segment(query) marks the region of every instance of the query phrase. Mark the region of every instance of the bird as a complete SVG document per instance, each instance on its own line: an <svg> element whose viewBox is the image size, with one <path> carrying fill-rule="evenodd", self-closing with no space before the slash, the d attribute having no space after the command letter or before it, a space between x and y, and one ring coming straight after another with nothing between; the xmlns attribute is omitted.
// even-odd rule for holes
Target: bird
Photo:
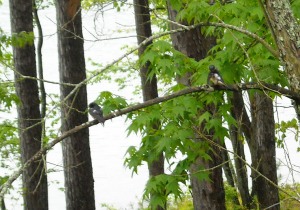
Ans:
<svg viewBox="0 0 300 210"><path fill-rule="evenodd" d="M93 102L89 104L89 113L93 118L98 120L100 124L101 123L104 127L104 124L105 120L103 116L103 112L100 106L94 102Z"/></svg>
<svg viewBox="0 0 300 210"><path fill-rule="evenodd" d="M208 74L207 83L207 84L211 84L217 86L226 86L226 83L225 85L224 81L221 76L218 70L214 65L210 65L209 67L210 73Z"/></svg>

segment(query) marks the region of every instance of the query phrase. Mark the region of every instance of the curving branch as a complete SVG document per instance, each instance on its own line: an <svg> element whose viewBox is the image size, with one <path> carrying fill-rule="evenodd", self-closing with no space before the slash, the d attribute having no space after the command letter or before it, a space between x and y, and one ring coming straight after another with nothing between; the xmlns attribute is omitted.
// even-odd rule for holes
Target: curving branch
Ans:
<svg viewBox="0 0 300 210"><path fill-rule="evenodd" d="M38 39L36 52L37 54L37 69L38 75L39 81L38 79L39 84L40 94L40 101L41 105L40 108L42 123L42 133L41 140L43 146L43 140L46 134L45 127L45 120L47 105L46 91L43 79L44 79L44 75L42 56L42 50L44 38L43 37L43 30L40 21L38 13L38 9L37 7L36 0L32 0L33 6L33 11L34 19L35 19L38 32Z"/></svg>
<svg viewBox="0 0 300 210"><path fill-rule="evenodd" d="M194 87L190 87L168 95L160 97L122 109L115 112L111 113L104 117L105 120L112 119L125 114L135 111L157 104L179 97L185 95L197 92L209 92L222 90L231 91L239 91L253 89L275 92L297 101L300 101L300 95L293 91L275 85L264 83L262 87L260 83L247 83L245 84L229 85L222 87L214 87L207 85L200 86ZM76 133L82 130L97 124L100 123L96 120L84 123L70 130L63 133L58 137L46 145L32 157L20 168L12 174L4 184L0 186L0 202L8 189L12 184L22 173L30 164L37 160L49 150L55 146L55 145L71 135Z"/></svg>
<svg viewBox="0 0 300 210"><path fill-rule="evenodd" d="M197 24L189 26L184 25L178 22L177 22L167 19L160 17L156 14L154 13L158 18L168 22L181 28L186 30L190 30L200 26L209 26L220 27L230 29L244 34L256 40L260 43L267 49L276 57L279 58L279 52L275 49L261 37L254 33L240 27L224 23L225 22L201 22Z"/></svg>
<svg viewBox="0 0 300 210"><path fill-rule="evenodd" d="M244 29L231 25L225 23L213 22L202 22L195 25L187 26L180 24L181 23L172 22L172 24L175 24L180 27L176 29L164 32L159 33L147 38L136 47L127 52L118 58L109 63L97 72L92 75L84 80L77 84L61 83L50 81L22 75L18 72L17 72L22 78L27 79L33 79L42 81L48 83L63 85L74 86L73 90L64 98L62 102L66 101L69 98L82 86L86 84L91 80L97 76L108 70L111 67L140 48L140 47L144 46L148 43L161 37L175 33L182 32L187 30L191 30L197 27L202 26L211 26L227 28L233 30L243 33L256 40L268 49L275 57L279 57L278 51L274 50L271 45L268 44L264 39L253 33ZM75 37L82 39L82 37L79 37L74 34ZM67 30L63 28L62 30ZM171 20L166 20L169 21Z"/></svg>

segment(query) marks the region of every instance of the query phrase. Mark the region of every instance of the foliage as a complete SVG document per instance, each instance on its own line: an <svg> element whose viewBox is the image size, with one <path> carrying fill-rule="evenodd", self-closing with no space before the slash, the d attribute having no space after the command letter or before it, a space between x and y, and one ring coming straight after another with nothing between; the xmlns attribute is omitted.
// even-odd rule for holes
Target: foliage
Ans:
<svg viewBox="0 0 300 210"><path fill-rule="evenodd" d="M19 144L17 128L17 122L13 119L9 119L11 115L11 110L14 109L15 105L19 103L19 100L15 93L14 83L7 79L12 76L7 72L7 68L11 66L12 60L12 55L7 48L10 47L13 42L11 37L7 36L0 28L0 76L0 116L1 114L0 123L0 163L2 170L0 176L0 186L7 178L6 173L10 170L19 165Z"/></svg>
<svg viewBox="0 0 300 210"><path fill-rule="evenodd" d="M27 45L33 45L34 43L34 36L33 32L27 32L23 31L19 33L12 34L12 36L10 40L11 43L9 43L13 46L22 48L26 46Z"/></svg>
<svg viewBox="0 0 300 210"><path fill-rule="evenodd" d="M9 168L10 163L6 162L9 161L15 158L15 156L19 157L19 142L17 134L17 129L15 123L8 120L5 120L0 123L0 151L1 167L4 168Z"/></svg>
<svg viewBox="0 0 300 210"><path fill-rule="evenodd" d="M231 186L226 182L224 184L225 192L226 208L226 209L231 210L241 210L246 209L241 206L236 204L234 201L238 196L236 188L235 188Z"/></svg>
<svg viewBox="0 0 300 210"><path fill-rule="evenodd" d="M172 176L181 177L174 182L185 184L188 178L187 174L191 163L199 156L205 159L210 159L207 153L208 145L195 141L194 127L200 125L204 126L203 130L209 132L214 129L213 139L222 139L229 137L228 126L238 124L231 115L231 105L223 92L212 92L214 93L193 94L175 99L131 113L127 116L132 122L128 128L128 132L142 133L143 137L140 147L130 147L127 152L126 164L134 173L138 173L138 167L145 162L153 161L152 154L154 158L160 152L164 153L168 167L172 169ZM192 73L192 85L201 85L206 84L209 65L214 64L220 71L226 84L233 84L239 82L256 82L261 81L286 87L288 86L287 77L280 64L280 60L271 53L267 48L258 41L244 33L223 27L206 26L200 29L208 36L217 36L217 43L205 58L198 62L175 50L168 39L155 40L146 50L139 60L139 66L149 64L150 71L148 80L150 80L156 74L161 87L171 87L163 89L164 93L170 93L185 88L181 85L167 86L174 83L174 79L183 76L187 73ZM177 20L191 24L211 22L226 23L256 34L264 39L266 43L275 48L273 39L262 10L257 1L250 1L242 0L234 3L222 4L217 0L212 6L206 1L186 1L170 0L173 9L178 10ZM166 175L155 179L151 178L146 187L145 192L146 196L157 193L154 205L163 205L163 196L165 191L173 193L176 198L180 195L180 191L172 190L166 185L165 189L160 189L162 185L168 183L170 177ZM208 105L215 107L222 104L214 113L207 111L199 114L199 110ZM151 130L152 122L159 122L159 129ZM208 176L200 170L198 176L208 180ZM231 191L227 189L229 197ZM274 94L269 95L274 99ZM280 129L285 129L283 124ZM230 208L235 208L232 203Z"/></svg>
<svg viewBox="0 0 300 210"><path fill-rule="evenodd" d="M281 209L290 210L295 210L300 208L299 200L298 202L295 198L297 198L299 195L300 189L300 185L299 183L298 183L291 184L287 184L281 187L286 191L290 194L288 195L282 192L280 192L279 197L280 195L281 205ZM291 197L292 196L294 197Z"/></svg>
<svg viewBox="0 0 300 210"><path fill-rule="evenodd" d="M185 192L181 197L180 199L174 199L172 196L168 201L168 209L173 210L193 210L194 208L193 206L191 194L189 192Z"/></svg>
<svg viewBox="0 0 300 210"><path fill-rule="evenodd" d="M276 140L277 144L277 147L284 148L284 143L288 134L289 131L295 131L295 139L297 142L298 138L299 129L298 127L298 123L296 119L291 119L293 120L285 121L281 121L280 123L276 123L275 131L276 131L277 136ZM298 150L299 152L299 147Z"/></svg>
<svg viewBox="0 0 300 210"><path fill-rule="evenodd" d="M181 185L187 186L190 176L196 176L201 180L209 181L209 173L201 168L194 174L189 174L189 168L196 158L201 157L206 160L210 160L208 143L195 134L196 126L203 126L203 131L215 132L211 138L223 140L230 136L228 126L238 124L231 115L232 104L227 100L230 93L217 91L206 93L196 93L184 96L159 104L129 113L126 119L131 122L128 128L128 134L139 133L144 135L138 147L132 146L128 148L125 161L126 166L138 175L138 168L146 162L151 163L156 160L157 155L163 152L170 173L152 177L148 180L144 193L144 199L148 201L151 194L154 198L149 205L154 208L159 205L164 206L165 197L171 197L170 209L191 209L191 198L182 191ZM200 28L206 36L217 36L216 45L212 47L207 56L198 62L175 50L170 41L169 37L163 37L154 41L146 50L142 56L136 62L136 54L129 56L128 60L108 68L90 82L95 83L114 80L120 89L128 87L133 79L139 78L138 71L139 67L148 64L150 71L148 81L157 75L161 94L170 94L186 87L176 83L175 79L190 73L192 86L204 85L207 81L208 66L214 64L220 71L226 84L232 84L243 82L265 82L283 87L288 87L288 80L279 59L260 42L246 34L227 28L224 24L224 27L204 26ZM228 24L253 33L259 36L271 47L276 47L263 12L257 1L240 0L233 3L224 4L220 1L215 1L215 5L209 5L207 0L192 0L188 1L170 0L173 9L178 10L177 20L187 24L194 24L211 22ZM0 142L1 158L6 158L11 154L17 154L18 146L15 121L3 121L0 125ZM11 64L11 54L5 51L10 45L21 47L33 44L34 38L33 33L22 32L11 36L6 36L0 30L0 59L2 63ZM96 100L102 106L105 115L112 112L126 107L130 104L127 99L108 91L103 91ZM3 82L0 77L0 113L10 110L14 104L18 103L18 99L14 93L12 83ZM165 1L156 0L151 2L151 6L156 13L152 13L151 17L157 31L167 31L169 23L158 17L167 17ZM81 2L84 9L96 8L102 11L109 5L119 11L126 1L85 0ZM283 147L283 143L290 129L298 130L298 122L294 119L286 122L282 121L275 126L278 134L277 147ZM235 196L236 191L226 184L225 188L228 209L237 209L242 208L229 201ZM48 133L45 141L56 136L54 125L58 123L54 109L50 116L53 120L47 129ZM291 1L295 16L299 19L299 0ZM104 65L91 61L97 69L89 72L88 76L93 76ZM207 111L199 112L207 105L217 108L218 104L223 104L214 111ZM286 203L286 209L292 208L293 203ZM102 205L108 209L114 209L114 207L104 204ZM269 95L273 98L279 94ZM282 200L288 199L281 195ZM152 125L156 125L155 130ZM289 190L289 186L284 186Z"/></svg>
<svg viewBox="0 0 300 210"><path fill-rule="evenodd" d="M103 110L104 114L105 115L113 111L118 110L119 110L128 106L128 105L125 99L120 96L115 95L112 93L108 91L103 91L99 96L96 101L103 106Z"/></svg>
<svg viewBox="0 0 300 210"><path fill-rule="evenodd" d="M99 8L103 10L104 12L104 8L105 8L111 5L119 11L120 11L121 7L127 2L124 0L120 0L122 1L116 0L85 0L81 2L83 9L91 9L93 7Z"/></svg>
<svg viewBox="0 0 300 210"><path fill-rule="evenodd" d="M12 108L13 104L15 104L19 102L18 98L14 92L13 92L14 90L13 83L9 82L5 82L0 79L0 112L4 112L8 111Z"/></svg>
<svg viewBox="0 0 300 210"><path fill-rule="evenodd" d="M93 68L93 70L88 70L87 75L88 77L92 77L97 74L97 76L93 78L90 82L90 84L100 83L104 83L111 82L115 84L117 84L117 86L120 90L128 87L133 85L132 81L139 80L138 75L138 68L136 60L136 54L132 55L127 57L129 58L121 61L112 66L105 68L103 64L102 63L98 63L90 59L89 60L89 61ZM124 46L123 49L126 50L132 50L129 46ZM103 72L99 74L100 69L104 68L105 69L101 71ZM139 87L135 89L140 89L140 85L137 86Z"/></svg>

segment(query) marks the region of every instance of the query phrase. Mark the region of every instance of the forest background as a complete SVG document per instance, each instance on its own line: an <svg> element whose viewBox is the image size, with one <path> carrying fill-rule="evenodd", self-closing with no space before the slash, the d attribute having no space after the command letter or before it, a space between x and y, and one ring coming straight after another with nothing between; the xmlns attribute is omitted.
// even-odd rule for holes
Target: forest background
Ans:
<svg viewBox="0 0 300 210"><path fill-rule="evenodd" d="M65 180L66 206L70 209L81 206L87 209L95 209L94 187L91 161L99 162L90 157L89 149L96 147L89 145L87 127L92 126L89 135L93 137L92 128L100 126L94 130L103 134L111 133L93 121L86 124L87 94L90 102L99 95L97 102L103 106L106 119L112 119L111 125L122 115L127 114L128 133L136 133L142 136L142 141L128 148L124 161L126 166L139 176L141 172L140 166L147 162L150 176L144 192L145 199L153 209L166 209L168 199L184 197L188 187L192 190L194 209L202 209L204 205L212 209L222 209L231 207L224 200L229 194L228 186L232 186L231 205L247 208L277 208L281 205L297 205L299 188L296 182L298 164L292 160L298 155L298 100L299 45L298 16L299 1L265 2L224 1L154 2L143 1L125 2L112 2L114 11L135 14L136 28L136 36L130 27L128 34L121 30L115 32L114 36L132 36L138 37L139 49L132 41L122 49L124 55L110 43L106 45L107 52L84 61L84 54L99 43L104 42L103 37L93 33L83 24L87 39L82 42L80 1L57 2L57 24L52 18L53 28L58 28L58 51L51 51L58 58L59 68L51 66L51 74L61 77L48 79L46 72L36 80L35 63L33 40L36 36L36 52L38 56L38 29L33 36L30 29L33 25L38 26L36 16L34 23L30 7L35 8L29 1L20 6L11 0L12 35L2 30L1 43L1 62L4 76L1 80L1 111L14 113L17 105L19 125L9 117L3 119L1 133L2 168L5 173L2 177L1 198L22 172L24 206L31 210L30 205L40 209L48 209L48 203L47 176L52 170L50 161L45 168L45 152L63 139L63 164ZM81 3L86 10L82 12L89 15L95 11L94 32L103 32L105 24L105 8L110 3L85 1ZM227 87L207 86L208 66L213 64L219 68ZM278 185L278 177L285 166L291 186ZM36 2L40 10L55 6L47 2ZM28 110L37 110L32 116L26 116L26 100ZM110 54L115 55L120 53L120 57L109 57L106 62L104 57ZM224 144L225 138L228 147L232 143L232 150L227 151ZM226 183L224 190L221 168L224 172ZM10 166L12 161L23 170L16 171L15 166ZM275 155L275 147L278 155L284 158L279 161ZM119 131L119 126L113 125L113 132ZM45 83L46 91L43 99L42 88ZM102 89L108 82L112 85L107 89ZM22 90L29 90L25 99ZM90 68L86 73L85 62ZM248 146L250 154L245 158ZM140 76L142 81L142 89L139 84ZM99 22L104 24L103 28L98 26ZM292 109L291 98L296 109ZM282 183L288 183L285 176ZM37 71L41 69L37 61ZM146 103L141 103L141 95ZM48 35L43 38L46 44ZM114 185L116 177L110 183ZM14 50L11 55L11 44ZM294 145L290 149L286 145ZM32 71L28 72L29 64ZM31 144L33 139L39 139Z"/></svg>

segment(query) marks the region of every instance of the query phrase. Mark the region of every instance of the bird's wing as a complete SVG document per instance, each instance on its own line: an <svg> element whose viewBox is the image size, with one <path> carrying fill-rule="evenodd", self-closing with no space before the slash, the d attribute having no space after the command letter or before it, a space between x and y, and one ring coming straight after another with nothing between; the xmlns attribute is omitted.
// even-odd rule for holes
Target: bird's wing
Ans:
<svg viewBox="0 0 300 210"><path fill-rule="evenodd" d="M98 109L95 109L91 110L92 113L96 115L102 115L103 114L102 110L97 108Z"/></svg>
<svg viewBox="0 0 300 210"><path fill-rule="evenodd" d="M219 81L223 81L223 80L219 74L215 73L214 75L215 79Z"/></svg>
<svg viewBox="0 0 300 210"><path fill-rule="evenodd" d="M105 120L104 119L102 110L100 107L95 109L90 109L89 112L93 118L98 120L98 121L104 125Z"/></svg>

